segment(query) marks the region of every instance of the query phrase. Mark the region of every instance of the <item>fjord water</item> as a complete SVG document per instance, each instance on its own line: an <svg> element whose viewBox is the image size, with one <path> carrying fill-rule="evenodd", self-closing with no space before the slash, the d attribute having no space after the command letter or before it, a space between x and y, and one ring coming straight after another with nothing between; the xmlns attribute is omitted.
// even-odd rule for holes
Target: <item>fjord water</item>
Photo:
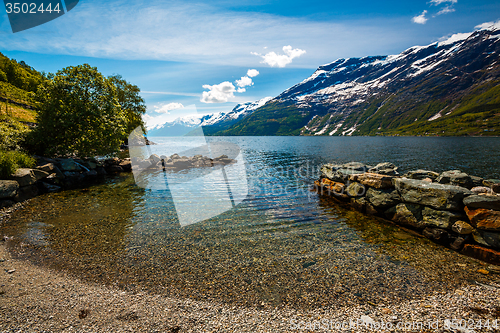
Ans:
<svg viewBox="0 0 500 333"><path fill-rule="evenodd" d="M37 197L15 212L8 223L0 227L0 233L14 237L9 246L14 255L88 279L113 285L132 291L143 290L175 296L218 301L254 306L283 306L302 307L335 306L364 302L381 303L424 296L432 292L460 287L463 283L488 282L493 278L476 272L483 266L476 261L412 235L385 221L358 213L312 191L311 186L319 174L319 165L328 162L340 163L358 161L373 165L386 161L399 165L402 172L420 168L437 171L455 169L486 178L500 178L500 138L330 137L209 137L209 141L229 141L239 146L245 159L247 183L244 179L229 178L230 186L248 185L248 197L236 207L203 222L181 227L178 221L171 193L168 189L144 189L138 186L130 174L119 175L100 185ZM152 152L169 154L195 148L199 143L191 138L163 138L150 138L159 145L150 147ZM204 209L186 193L183 203L188 203L193 211ZM149 174L150 182L163 182L165 178L163 171ZM193 169L178 172L185 178L194 177L197 171ZM214 190L220 189L220 184L213 183Z"/></svg>

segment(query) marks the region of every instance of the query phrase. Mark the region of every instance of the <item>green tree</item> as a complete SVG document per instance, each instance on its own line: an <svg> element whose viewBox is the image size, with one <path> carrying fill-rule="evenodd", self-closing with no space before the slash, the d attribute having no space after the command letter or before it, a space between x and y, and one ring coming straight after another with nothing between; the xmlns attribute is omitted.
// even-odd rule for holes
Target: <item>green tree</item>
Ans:
<svg viewBox="0 0 500 333"><path fill-rule="evenodd" d="M75 154L81 157L86 157L109 154L118 150L126 134L128 124L126 115L120 106L116 87L112 80L104 77L96 68L86 64L74 67L70 66L59 71L54 75L48 75L48 80L42 82L37 92L38 108L38 125L32 133L32 146L37 153L50 156Z"/></svg>
<svg viewBox="0 0 500 333"><path fill-rule="evenodd" d="M146 112L146 107L144 99L140 95L140 89L135 85L129 83L123 79L121 75L113 75L108 77L115 86L117 91L117 95L118 101L127 119L127 127L126 131L128 136L136 127L141 126L144 132L146 130L141 116Z"/></svg>

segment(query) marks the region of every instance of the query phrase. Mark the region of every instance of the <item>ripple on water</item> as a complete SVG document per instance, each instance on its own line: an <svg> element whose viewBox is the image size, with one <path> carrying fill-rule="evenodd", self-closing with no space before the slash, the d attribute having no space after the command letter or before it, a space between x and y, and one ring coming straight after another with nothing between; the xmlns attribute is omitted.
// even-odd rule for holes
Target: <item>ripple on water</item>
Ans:
<svg viewBox="0 0 500 333"><path fill-rule="evenodd" d="M144 289L169 295L230 302L242 305L286 305L296 307L340 306L360 302L381 303L424 296L432 292L458 287L462 284L476 281L487 283L494 277L479 274L476 270L482 267L478 262L403 231L389 223L337 205L327 198L321 198L309 191L308 186L317 174L296 174L283 166L298 168L311 160L309 155L302 152L251 149L246 147L247 170L250 193L246 200L235 208L209 220L184 227L179 225L170 192L166 190L145 190L136 186L131 175L122 175L84 191L76 190L44 195L31 200L24 209L14 212L8 224L0 225L1 233L16 236L8 245L15 255L92 280L114 285L129 290ZM322 163L319 157L311 169ZM197 202L192 202L193 209L197 209Z"/></svg>

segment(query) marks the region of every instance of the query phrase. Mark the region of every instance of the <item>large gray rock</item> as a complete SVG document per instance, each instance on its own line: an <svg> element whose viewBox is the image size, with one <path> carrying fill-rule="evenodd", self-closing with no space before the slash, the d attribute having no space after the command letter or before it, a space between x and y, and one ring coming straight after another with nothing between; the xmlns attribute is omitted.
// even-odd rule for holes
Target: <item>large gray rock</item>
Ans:
<svg viewBox="0 0 500 333"><path fill-rule="evenodd" d="M449 229L456 222L462 220L466 218L463 214L455 212L446 211L440 210L435 210L429 207L425 207L422 211L423 223L428 227L436 227L445 229Z"/></svg>
<svg viewBox="0 0 500 333"><path fill-rule="evenodd" d="M81 171L82 169L80 165L76 163L73 159L69 158L67 159L63 159L59 161L60 169L63 171Z"/></svg>
<svg viewBox="0 0 500 333"><path fill-rule="evenodd" d="M32 169L31 171L35 177L36 179L36 181L46 178L50 175L50 173L42 170L36 169Z"/></svg>
<svg viewBox="0 0 500 333"><path fill-rule="evenodd" d="M424 228L425 226L422 220L422 206L417 204L401 203L393 207L392 207L385 211L385 215L390 219L395 222L399 224L405 225L417 228Z"/></svg>
<svg viewBox="0 0 500 333"><path fill-rule="evenodd" d="M404 202L424 205L443 210L461 210L463 207L463 202L464 197L471 195L472 192L463 187L433 183L429 183L421 180L417 180L401 178L394 179L395 186Z"/></svg>
<svg viewBox="0 0 500 333"><path fill-rule="evenodd" d="M2 199L11 198L15 196L19 188L19 184L17 181L9 180L0 180L0 199Z"/></svg>
<svg viewBox="0 0 500 333"><path fill-rule="evenodd" d="M459 170L449 170L451 171L446 171L440 174L440 175L436 180L438 183L464 187L470 189L474 187L474 183L471 177L467 174Z"/></svg>
<svg viewBox="0 0 500 333"><path fill-rule="evenodd" d="M368 172L373 173L375 173L385 175L395 176L399 175L398 171L396 170L399 168L392 163L388 162L384 162L376 165L376 166L369 169Z"/></svg>
<svg viewBox="0 0 500 333"><path fill-rule="evenodd" d="M351 163L343 165L330 164L326 164L322 166L320 170L321 172L321 178L327 178L333 181L340 182L344 182L348 181L349 177L350 176L364 173L363 168L365 167L362 163L357 164L357 162L351 162ZM353 168L345 168L344 165L353 165ZM355 167L361 165L361 167L357 168Z"/></svg>
<svg viewBox="0 0 500 333"><path fill-rule="evenodd" d="M472 195L463 199L463 202L468 208L473 209L481 208L486 209L500 210L500 196L494 195Z"/></svg>
<svg viewBox="0 0 500 333"><path fill-rule="evenodd" d="M15 173L11 176L12 180L14 180L18 182L20 187L28 186L33 184L37 181L37 177L35 175L32 171L32 169L26 168L19 168L21 169L17 169Z"/></svg>
<svg viewBox="0 0 500 333"><path fill-rule="evenodd" d="M433 171L423 170L419 169L419 170L410 171L403 175L403 177L407 178L412 179L422 180L428 178L432 179L434 181L439 177L439 173L437 173Z"/></svg>
<svg viewBox="0 0 500 333"><path fill-rule="evenodd" d="M342 169L348 169L356 171L367 172L367 170L371 168L371 167L363 163L357 162L348 162L350 163L346 163L341 166Z"/></svg>
<svg viewBox="0 0 500 333"><path fill-rule="evenodd" d="M397 205L401 200L399 193L395 190L380 189L368 188L366 195L366 197L371 204L375 207L380 208L386 208Z"/></svg>

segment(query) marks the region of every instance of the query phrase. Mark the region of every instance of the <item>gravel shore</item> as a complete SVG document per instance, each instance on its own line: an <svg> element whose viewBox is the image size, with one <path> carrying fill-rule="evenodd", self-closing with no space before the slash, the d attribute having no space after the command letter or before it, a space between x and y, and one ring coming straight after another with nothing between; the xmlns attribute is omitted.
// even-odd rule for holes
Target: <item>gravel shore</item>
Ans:
<svg viewBox="0 0 500 333"><path fill-rule="evenodd" d="M0 244L0 329L4 332L271 332L312 331L325 332L331 331L360 332L364 331L453 332L473 332L465 329L445 329L446 319L465 319L469 325L489 322L490 328L482 327L474 332L500 332L495 326L495 320L500 320L500 284L472 284L463 288L443 293L432 293L425 298L394 304L356 304L338 309L327 308L303 311L284 308L240 308L227 305L183 299L176 299L144 293L130 293L79 280L59 272L36 266L29 262L12 259L4 244ZM384 323L386 329L369 329L363 323L375 325ZM337 329L343 321L345 330ZM408 328L397 327L398 323Z"/></svg>

